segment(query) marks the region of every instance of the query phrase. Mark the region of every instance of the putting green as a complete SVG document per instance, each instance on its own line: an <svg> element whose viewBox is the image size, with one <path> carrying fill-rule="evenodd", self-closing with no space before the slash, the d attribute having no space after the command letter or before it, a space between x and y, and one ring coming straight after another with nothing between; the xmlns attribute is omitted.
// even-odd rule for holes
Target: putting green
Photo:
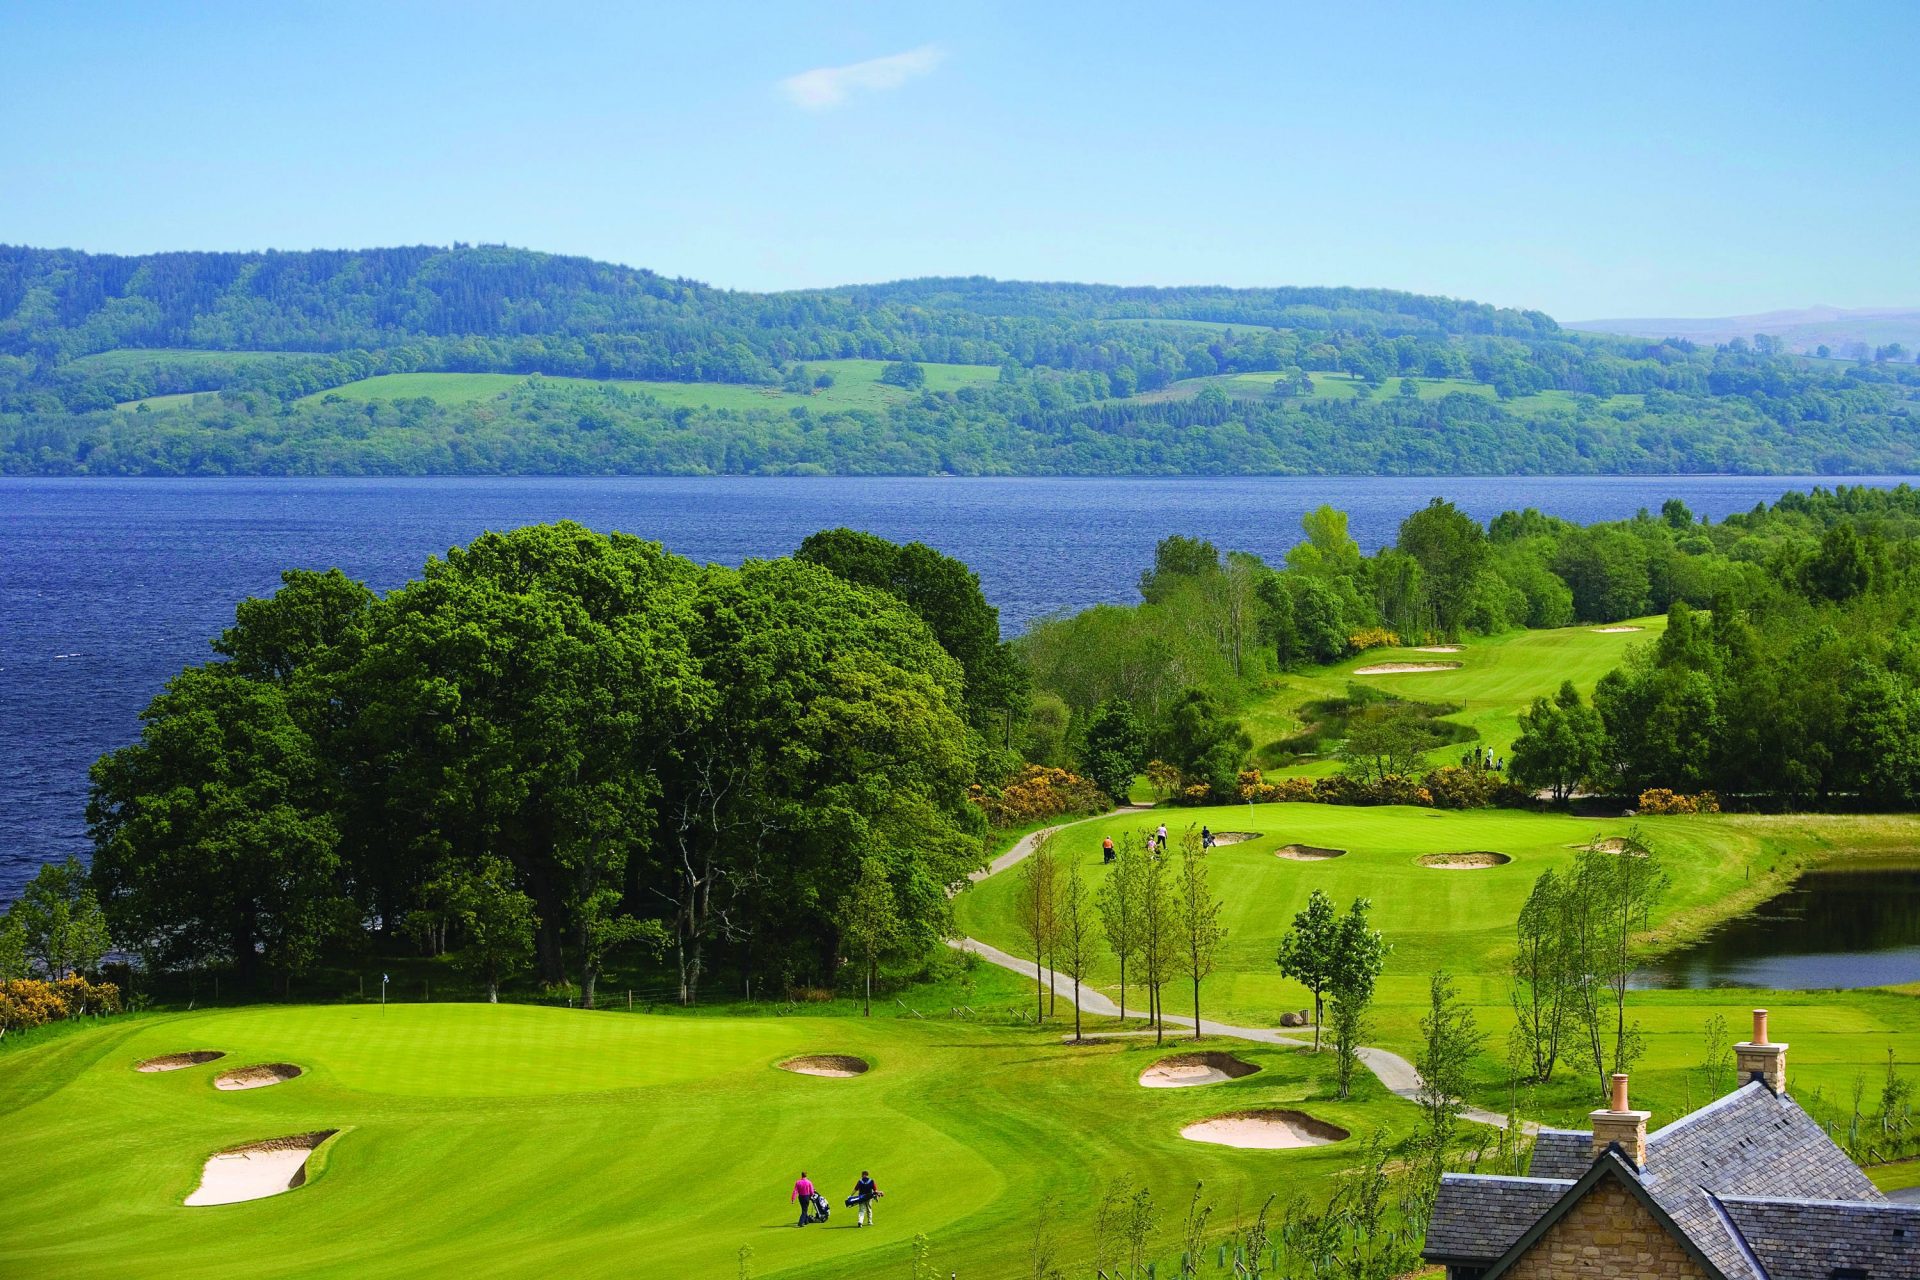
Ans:
<svg viewBox="0 0 1920 1280"><path fill-rule="evenodd" d="M1060 1196L1066 1236L1084 1235L1101 1181L1120 1172L1153 1186L1167 1212L1201 1178L1224 1211L1256 1204L1271 1190L1315 1187L1354 1159L1354 1147L1379 1127L1405 1133L1415 1110L1363 1078L1352 1102L1331 1101L1330 1061L1268 1046L1231 1046L1260 1072L1202 1090L1142 1090L1139 1073L1170 1051L1136 1040L1079 1046L1062 1044L1059 1027L1017 1029L881 1018L686 1016L448 1004L376 1006L268 1006L174 1015L133 1015L0 1055L0 1275L150 1276L157 1267L184 1276L645 1275L735 1276L740 1246L751 1245L753 1276L853 1277L904 1267L910 1240L926 1232L943 1273L1005 1274L1024 1252L1039 1191ZM254 1141L337 1127L342 1132L313 1157L306 1186L269 1198L224 1206L184 1207L210 1152ZM1242 1151L1184 1142L1181 1128L1226 1110L1296 1108L1354 1132L1355 1140L1302 1151ZM224 1048L224 1063L286 1061L305 1073L271 1089L225 1093L213 1087L219 1064L142 1075L138 1061L184 1048ZM801 1053L855 1053L874 1065L863 1077L831 1080L778 1071L776 1063ZM838 1210L828 1226L796 1230L786 1194L805 1168ZM855 1232L841 1203L861 1168L872 1168L886 1194L874 1229Z"/></svg>

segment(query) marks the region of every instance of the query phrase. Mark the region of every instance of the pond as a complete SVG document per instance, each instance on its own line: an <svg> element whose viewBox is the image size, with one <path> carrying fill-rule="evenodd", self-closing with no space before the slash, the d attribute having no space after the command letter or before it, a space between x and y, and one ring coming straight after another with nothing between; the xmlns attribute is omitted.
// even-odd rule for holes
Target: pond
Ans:
<svg viewBox="0 0 1920 1280"><path fill-rule="evenodd" d="M1805 875L1787 891L1713 931L1699 942L1659 958L1635 973L1634 987L1696 989L1734 986L1789 990L1850 989L1920 982L1920 864L1879 864L1829 867Z"/></svg>

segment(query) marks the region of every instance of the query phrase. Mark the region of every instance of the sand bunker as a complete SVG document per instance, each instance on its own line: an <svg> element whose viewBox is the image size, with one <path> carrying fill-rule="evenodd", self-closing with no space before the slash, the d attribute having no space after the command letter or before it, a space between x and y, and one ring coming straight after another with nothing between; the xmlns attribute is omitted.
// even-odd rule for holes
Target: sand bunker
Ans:
<svg viewBox="0 0 1920 1280"><path fill-rule="evenodd" d="M253 1143L215 1153L205 1163L200 1184L183 1202L189 1206L219 1205L264 1198L298 1188L306 1182L306 1168L309 1154L338 1130L325 1130Z"/></svg>
<svg viewBox="0 0 1920 1280"><path fill-rule="evenodd" d="M1138 1082L1146 1088L1171 1088L1201 1086L1245 1077L1261 1070L1259 1066L1224 1052L1199 1052L1182 1054L1162 1059L1142 1073Z"/></svg>
<svg viewBox="0 0 1920 1280"><path fill-rule="evenodd" d="M1465 646L1454 644L1442 644L1444 645L1414 646L1409 651L1424 653L1436 653L1445 654L1462 652Z"/></svg>
<svg viewBox="0 0 1920 1280"><path fill-rule="evenodd" d="M1457 670L1463 665L1457 662L1442 663L1389 662L1364 667L1356 669L1353 674L1362 676L1373 675L1427 673Z"/></svg>
<svg viewBox="0 0 1920 1280"><path fill-rule="evenodd" d="M1289 844L1275 850L1275 856L1291 860L1308 861L1326 860L1345 856L1347 850L1299 844Z"/></svg>
<svg viewBox="0 0 1920 1280"><path fill-rule="evenodd" d="M226 1056L223 1051L192 1051L160 1056L143 1061L136 1066L136 1070L145 1073L174 1071L205 1064Z"/></svg>
<svg viewBox="0 0 1920 1280"><path fill-rule="evenodd" d="M1472 851L1467 852L1424 855L1416 860L1420 866L1438 869L1481 869L1511 863L1511 857L1502 853L1487 851Z"/></svg>
<svg viewBox="0 0 1920 1280"><path fill-rule="evenodd" d="M1622 837L1607 837L1596 841L1591 844L1582 843L1569 845L1568 848L1585 851L1590 848L1601 853L1639 857L1645 857L1648 851L1645 847L1628 838Z"/></svg>
<svg viewBox="0 0 1920 1280"><path fill-rule="evenodd" d="M859 1075L869 1071L869 1065L864 1059L849 1055L825 1054L821 1055L807 1055L786 1060L778 1064L780 1069L799 1074L824 1077L845 1078Z"/></svg>
<svg viewBox="0 0 1920 1280"><path fill-rule="evenodd" d="M247 1090L275 1085L294 1079L302 1074L302 1069L292 1064L282 1063L267 1063L254 1065L225 1072L215 1078L215 1087L222 1090Z"/></svg>
<svg viewBox="0 0 1920 1280"><path fill-rule="evenodd" d="M1617 625L1603 627L1589 628L1593 632L1601 634L1616 634L1638 632L1644 630L1642 626L1632 625Z"/></svg>
<svg viewBox="0 0 1920 1280"><path fill-rule="evenodd" d="M1327 1145L1351 1137L1348 1131L1300 1112L1288 1110L1254 1110L1233 1113L1190 1124L1181 1130L1181 1136L1193 1141L1252 1149L1287 1149Z"/></svg>
<svg viewBox="0 0 1920 1280"><path fill-rule="evenodd" d="M1220 847L1239 844L1259 838L1260 833L1252 832L1223 831L1213 833L1213 842L1216 847Z"/></svg>

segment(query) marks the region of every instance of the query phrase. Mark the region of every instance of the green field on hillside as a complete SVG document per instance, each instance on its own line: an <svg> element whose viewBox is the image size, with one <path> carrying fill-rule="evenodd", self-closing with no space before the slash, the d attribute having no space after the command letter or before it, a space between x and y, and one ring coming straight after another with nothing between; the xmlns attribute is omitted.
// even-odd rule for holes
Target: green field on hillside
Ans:
<svg viewBox="0 0 1920 1280"><path fill-rule="evenodd" d="M1370 389L1350 373L1312 372L1309 376L1313 385L1312 398L1347 400L1363 394L1369 398L1386 398L1398 395L1400 377L1388 377L1379 389ZM1418 377L1410 379L1418 389L1420 401L1433 401L1452 394L1474 395L1489 400L1498 400L1493 385L1464 379ZM1268 394L1279 375L1272 372L1255 372L1224 376L1217 380L1229 394ZM1548 390L1517 397L1506 402L1509 408L1519 411L1572 407L1576 393ZM1637 395L1618 395L1600 398L1601 407L1608 410L1641 407L1644 397Z"/></svg>
<svg viewBox="0 0 1920 1280"><path fill-rule="evenodd" d="M77 357L62 367L97 372L116 369L143 368L156 365L178 366L191 365L228 365L248 361L294 361L312 358L318 353L290 351L236 350L208 350L185 348L117 348Z"/></svg>
<svg viewBox="0 0 1920 1280"><path fill-rule="evenodd" d="M1416 1111L1364 1076L1350 1102L1332 1101L1329 1060L1269 1046L1215 1043L1264 1068L1256 1075L1203 1088L1145 1090L1139 1073L1170 1052L1137 1040L1068 1046L1056 1026L1039 1030L887 1017L668 1016L528 1007L522 1005L263 1006L173 1015L131 1015L0 1057L0 1274L144 1278L157 1267L191 1276L631 1275L736 1277L741 1246L760 1280L906 1275L912 1238L925 1232L939 1275L1012 1275L1024 1257L1040 1196L1057 1196L1063 1237L1085 1240L1102 1183L1119 1174L1151 1188L1159 1205L1162 1276L1192 1184L1203 1179L1221 1224L1253 1213L1267 1194L1321 1193L1375 1130L1404 1135ZM312 1157L307 1185L274 1197L227 1205L185 1207L207 1155L234 1145L327 1129L341 1131ZM1183 1140L1181 1126L1237 1109L1296 1106L1353 1132L1348 1140L1306 1150L1240 1150ZM222 1093L212 1081L221 1069L260 1062L291 1062L306 1074L272 1088ZM847 1080L793 1075L775 1064L804 1053L858 1054L872 1067ZM804 1169L835 1207L830 1223L796 1230L787 1191ZM861 1169L871 1169L884 1192L873 1229L858 1230L843 1203ZM219 1062L160 1075L133 1069L151 1055L222 1050Z"/></svg>
<svg viewBox="0 0 1920 1280"><path fill-rule="evenodd" d="M1414 1056L1430 971L1444 967L1455 974L1491 1038L1478 1066L1480 1103L1503 1109L1504 1035L1509 1022L1506 979L1516 916L1537 875L1570 867L1577 847L1597 835L1636 834L1661 857L1673 880L1652 923L1654 938L1670 942L1759 903L1811 863L1830 857L1920 857L1920 817L1718 816L1607 821L1520 811L1445 812L1418 808L1274 804L1123 814L1070 828L1056 847L1082 862L1091 890L1106 878L1099 851L1101 836L1143 831L1164 819L1173 833L1190 824L1257 833L1257 839L1217 849L1211 862L1229 933L1217 971L1204 988L1203 1014L1242 1025L1274 1026L1281 1012L1310 1004L1306 991L1278 973L1277 943L1315 886L1342 906L1363 895L1374 902L1373 921L1394 947L1381 984L1369 1041ZM1777 1029L1794 1045L1794 1069L1801 1098L1830 1115L1860 1071L1877 1080L1890 1046L1903 1064L1920 1060L1920 1003L1911 992L1760 992L1727 990L1636 992L1630 1004L1645 1025L1649 1050L1634 1093L1668 1116L1700 1101L1691 1071L1699 1063L1701 1026L1717 1010L1737 1028L1754 1004L1772 1005ZM1017 955L1029 953L1016 918L1017 877L1004 873L970 889L956 902L963 931ZM1576 1069L1527 1099L1527 1114L1571 1124L1595 1103L1596 1081ZM1436 870L1415 861L1423 854L1470 851L1505 853L1511 863L1474 870ZM1318 862L1276 857L1276 848L1294 843L1346 850L1345 855ZM1094 977L1108 994L1117 994L1117 973L1105 955ZM1187 990L1176 983L1168 996L1170 1011L1184 1011Z"/></svg>
<svg viewBox="0 0 1920 1280"><path fill-rule="evenodd" d="M533 376L550 385L600 387L643 393L670 406L721 409L786 409L804 405L818 410L877 409L907 399L916 393L878 382L886 363L874 360L849 359L806 362L810 373L832 373L835 385L809 394L790 393L774 387L739 384ZM298 403L316 403L330 396L352 400L397 399L426 397L444 404L466 404L498 396L529 381L529 375L490 373L428 373L378 375L302 398ZM947 391L994 381L1000 373L995 366L924 364L927 391Z"/></svg>
<svg viewBox="0 0 1920 1280"><path fill-rule="evenodd" d="M122 411L134 412L143 406L154 411L190 404L198 396L216 396L217 392L201 391L196 392L173 393L156 395L117 404L115 408Z"/></svg>
<svg viewBox="0 0 1920 1280"><path fill-rule="evenodd" d="M1665 616L1651 616L1610 625L1637 629L1613 632L1593 626L1518 631L1463 641L1458 652L1427 652L1406 648L1372 649L1328 666L1307 668L1278 677L1272 690L1242 709L1240 716L1254 742L1254 763L1277 774L1313 776L1337 772L1341 763L1328 757L1295 762L1280 744L1308 725L1307 704L1344 695L1350 682L1371 686L1409 700L1457 704L1463 709L1445 718L1472 726L1479 734L1476 744L1506 758L1518 733L1518 717L1536 697L1551 695L1568 679L1587 697L1602 675L1620 665L1633 645L1650 642L1666 629ZM1382 675L1355 675L1360 669L1391 664L1455 664L1458 669ZM1456 764L1464 747L1457 745L1429 752L1429 764Z"/></svg>

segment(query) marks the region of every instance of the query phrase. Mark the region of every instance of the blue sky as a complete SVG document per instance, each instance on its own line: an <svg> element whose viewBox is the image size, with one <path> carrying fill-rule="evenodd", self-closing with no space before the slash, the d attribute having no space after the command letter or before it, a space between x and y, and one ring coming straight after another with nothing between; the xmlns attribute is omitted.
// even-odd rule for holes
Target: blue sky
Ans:
<svg viewBox="0 0 1920 1280"><path fill-rule="evenodd" d="M117 252L487 241L590 255L741 288L781 288L941 274L1150 283L1381 285L1542 308L1559 317L1731 314L1802 305L1920 305L1920 145L1913 130L1920 4L1646 4L992 4L350 5L0 3L0 241Z"/></svg>

